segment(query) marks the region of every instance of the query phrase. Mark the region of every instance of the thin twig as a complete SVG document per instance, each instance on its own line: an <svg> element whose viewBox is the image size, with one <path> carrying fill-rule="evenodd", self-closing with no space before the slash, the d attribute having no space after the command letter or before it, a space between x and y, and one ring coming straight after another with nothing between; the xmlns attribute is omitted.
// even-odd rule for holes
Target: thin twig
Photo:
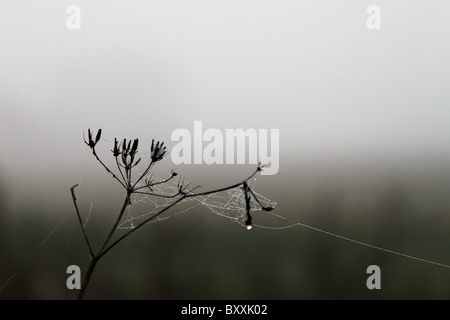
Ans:
<svg viewBox="0 0 450 320"><path fill-rule="evenodd" d="M85 276L82 284L81 289L78 295L78 300L82 300L83 298L88 285L93 272L100 258L100 257L97 256L92 258L88 269Z"/></svg>
<svg viewBox="0 0 450 320"><path fill-rule="evenodd" d="M247 219L245 223L248 228L251 228L252 226L252 218L250 212L251 209L250 202L249 186L248 186L247 182L244 182L243 185L245 199L246 205L246 209Z"/></svg>
<svg viewBox="0 0 450 320"><path fill-rule="evenodd" d="M150 162L150 163L146 169L137 181L133 184L132 188L134 191L135 186L140 182L140 180L147 175L151 168L154 164L155 163L152 159Z"/></svg>
<svg viewBox="0 0 450 320"><path fill-rule="evenodd" d="M93 154L100 163L106 170L108 173L112 174L113 178L117 180L126 190L127 188L123 182L105 165L98 156L95 150L95 147L91 149Z"/></svg>
<svg viewBox="0 0 450 320"><path fill-rule="evenodd" d="M176 175L177 174L173 174L168 178L158 182L152 183L148 185L144 185L140 187L132 189L134 190L134 192L148 187L152 187L157 185L166 183L173 179Z"/></svg>
<svg viewBox="0 0 450 320"><path fill-rule="evenodd" d="M124 182L125 184L126 182L126 180L123 174L118 161L118 157L116 155L115 159L117 167Z"/></svg>
<svg viewBox="0 0 450 320"><path fill-rule="evenodd" d="M112 228L109 234L104 243L99 251L97 255L100 258L103 254L103 252L108 243L112 237L117 228L128 205L130 200L130 195L128 192L125 200L113 227Z"/></svg>
<svg viewBox="0 0 450 320"><path fill-rule="evenodd" d="M148 195L153 196L165 198L167 199L174 198L180 195L182 193L178 192L175 194L171 195L167 195L155 193L149 192L138 191L134 191L133 193L138 194Z"/></svg>
<svg viewBox="0 0 450 320"><path fill-rule="evenodd" d="M199 193L191 193L187 194L187 197L193 197L206 195L223 191L225 191L238 187L242 185L252 178L260 171L260 167L258 165L258 168L246 179L241 182L235 184L230 186L217 189L205 192Z"/></svg>
<svg viewBox="0 0 450 320"><path fill-rule="evenodd" d="M91 257L94 258L95 256L94 254L84 227L82 221L81 217L77 203L76 198L74 191L74 189L79 185L77 184L70 188L73 201L76 211L77 216L86 242L90 252Z"/></svg>

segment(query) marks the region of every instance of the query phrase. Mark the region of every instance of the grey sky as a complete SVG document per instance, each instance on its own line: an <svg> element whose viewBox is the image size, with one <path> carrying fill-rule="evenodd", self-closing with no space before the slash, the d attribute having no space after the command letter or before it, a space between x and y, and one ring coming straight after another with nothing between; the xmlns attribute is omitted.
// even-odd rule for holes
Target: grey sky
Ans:
<svg viewBox="0 0 450 320"><path fill-rule="evenodd" d="M394 157L427 154L446 155L450 144L450 115L448 86L450 75L448 32L450 26L448 1L285 1L26 1L2 1L0 13L0 132L1 138L0 169L7 177L14 173L21 182L57 168L79 167L86 154L81 139L82 130L103 127L105 140L116 136L157 138L169 142L171 132L178 128L193 129L193 120L201 120L206 128L280 128L280 165L302 158L365 157ZM366 26L367 6L375 3L381 7L381 30L369 31ZM75 3L81 7L81 30L66 29L67 6Z"/></svg>

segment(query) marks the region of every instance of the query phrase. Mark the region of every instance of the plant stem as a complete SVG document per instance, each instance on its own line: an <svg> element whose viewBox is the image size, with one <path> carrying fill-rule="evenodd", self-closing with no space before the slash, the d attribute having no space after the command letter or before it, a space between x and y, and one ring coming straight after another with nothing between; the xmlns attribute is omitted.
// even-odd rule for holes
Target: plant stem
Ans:
<svg viewBox="0 0 450 320"><path fill-rule="evenodd" d="M81 217L78 206L76 201L76 197L74 191L74 189L79 185L77 184L76 184L70 189L77 216L86 242L90 252L91 258L94 258L94 254L87 235Z"/></svg>
<svg viewBox="0 0 450 320"><path fill-rule="evenodd" d="M111 230L97 254L94 254L92 247L82 221L77 202L74 190L77 186L76 184L70 189L75 209L84 237L86 243L89 249L91 260L87 272L85 276L78 296L78 300L82 300L96 266L100 259L109 251L123 240L154 219L185 199L198 196L202 196L218 192L229 190L243 185L246 198L248 220L251 221L250 212L250 197L249 190L258 202L259 202L254 193L248 188L247 181L257 174L261 169L260 165L247 179L233 185L226 187L199 193L193 193L196 188L186 191L190 184L183 186L184 182L180 184L178 193L173 195L162 195L137 191L149 186L151 191L151 185L165 184L170 181L176 174L172 173L171 177L156 183L148 183L144 186L137 187L138 183L148 174L155 162L161 160L166 151L153 162L153 155L149 164L136 182L132 183L132 177L131 170L133 167L133 159L137 146L137 139L134 141L130 163L126 161L129 151L131 140L125 152L125 140L124 140L122 153L122 160L125 170L125 175L122 171L118 159L119 152L117 148L117 141L113 153L114 153L118 170L123 181L110 170L101 160L98 156L95 149L95 145L100 138L101 130L98 131L95 143L93 142L91 133L89 130L89 143L85 141L86 144L91 147L93 155L104 168L109 173L126 189L127 194L121 209ZM133 193L157 196L167 198L165 199L180 197L163 209L144 220L134 228L124 234L110 244L109 244L122 218L127 206L131 204L130 198ZM152 153L153 151L153 141L152 143Z"/></svg>
<svg viewBox="0 0 450 320"><path fill-rule="evenodd" d="M82 284L81 289L78 296L78 300L82 300L84 296L86 289L90 281L91 277L92 274L100 258L101 257L96 256L91 259L91 261L89 267Z"/></svg>
<svg viewBox="0 0 450 320"><path fill-rule="evenodd" d="M114 179L116 179L126 190L127 188L127 186L111 171L101 160L98 156L95 150L95 148L93 148L92 151L93 154L99 163L104 167L106 171L112 175Z"/></svg>
<svg viewBox="0 0 450 320"><path fill-rule="evenodd" d="M124 202L120 212L116 220L114 225L111 230L109 234L101 248L97 255L98 256L102 256L105 248L112 237L118 226L126 209L129 204L130 200L130 196L131 196L130 192L127 192L127 195Z"/></svg>
<svg viewBox="0 0 450 320"><path fill-rule="evenodd" d="M193 197L206 195L223 191L226 191L240 186L247 183L247 181L254 177L260 170L260 167L258 167L249 177L240 182L230 186L217 189L204 192L196 193L189 193L185 196L188 197Z"/></svg>
<svg viewBox="0 0 450 320"><path fill-rule="evenodd" d="M78 300L82 300L84 296L87 287L90 281L91 276L98 262L103 255L103 251L112 237L122 217L129 202L130 198L130 194L127 194L124 203L120 212L116 220L114 225L111 230L102 247L97 255L91 254L91 261L88 269L82 284L81 289L78 296Z"/></svg>

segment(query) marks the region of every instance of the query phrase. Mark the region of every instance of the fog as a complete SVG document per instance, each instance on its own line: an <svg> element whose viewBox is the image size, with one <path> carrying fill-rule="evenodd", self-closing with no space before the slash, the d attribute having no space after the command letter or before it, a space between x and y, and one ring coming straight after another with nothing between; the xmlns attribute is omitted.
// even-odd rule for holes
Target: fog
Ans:
<svg viewBox="0 0 450 320"><path fill-rule="evenodd" d="M93 202L88 231L98 242L107 233L124 197L123 191L97 162L82 139L88 128L104 130L98 146L100 156L110 162L114 138L140 138L139 153L147 162L152 138L166 142L169 154L159 165L167 172L175 168L188 180L206 190L239 182L255 168L251 165L173 165L170 153L176 142L170 140L173 131L181 128L194 132L194 121L202 121L204 129L279 129L279 172L257 178L256 191L278 203L275 214L353 239L428 260L450 265L446 247L449 242L450 138L450 96L447 86L450 79L448 1L380 1L381 30L369 30L366 26L368 1L91 1L64 1L40 3L29 1L4 1L0 15L0 284L0 299L73 299L77 294L65 288L65 268L71 263L86 269L89 258L73 208L69 187L79 183L79 200L84 218ZM172 298L277 299L328 298L449 298L449 269L365 247L301 227L278 230L255 228L249 231L202 208L144 228L101 262L85 298L146 299ZM366 268L375 263L382 269L383 290L368 291ZM81 9L80 30L67 28L68 6L75 4ZM262 226L281 227L287 222L258 213L253 219Z"/></svg>

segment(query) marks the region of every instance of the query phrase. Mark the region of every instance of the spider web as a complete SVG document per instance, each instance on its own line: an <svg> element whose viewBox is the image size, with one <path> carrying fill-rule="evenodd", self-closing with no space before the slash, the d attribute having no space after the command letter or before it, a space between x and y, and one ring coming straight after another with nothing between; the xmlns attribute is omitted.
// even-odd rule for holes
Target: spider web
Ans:
<svg viewBox="0 0 450 320"><path fill-rule="evenodd" d="M203 206L209 209L212 213L230 220L251 230L245 222L247 218L247 210L245 194L242 185L228 190L189 198L182 202L188 203L188 207L161 218L159 216L154 220L148 223L154 223L166 220L171 216L189 211L198 206ZM261 223L252 225L264 229L271 229L280 230L290 228L299 227L304 228L355 244L421 262L446 268L450 268L450 266L445 264L406 254L350 238L290 219L274 212L264 212L267 216L271 216L286 223L286 225L273 227ZM120 224L118 228L123 229L131 229L146 218L159 212L165 207L170 206L175 200L147 195L143 195L134 200L135 204L142 203L151 209L145 213L137 216L133 216L130 206L126 220ZM261 207L268 207L275 208L277 203L261 195L254 190L255 184L257 177L251 179L251 188L253 196L250 199L250 212L263 211ZM169 196L177 193L179 184L173 180L169 182L160 184L152 191L165 196ZM154 181L163 181L162 178Z"/></svg>
<svg viewBox="0 0 450 320"><path fill-rule="evenodd" d="M247 214L247 208L244 188L241 185L228 190L186 198L171 209L147 223L157 223L168 219L173 216L187 212L197 207L201 206L205 207L218 216L223 217L250 229L246 224ZM167 182L152 186L152 193L162 195L160 196L142 194L134 194L132 200L132 205L128 206L126 214L122 222L118 225L118 229L133 229L138 225L167 207L172 205L177 199L177 197L169 198L179 192L179 182L171 180ZM430 264L450 269L450 265L445 264L381 247L365 242L364 242L296 221L274 212L264 210L264 217L271 217L284 224L281 226L269 226L263 223L259 223L251 225L263 229L280 230L299 227L330 236L337 239L384 252L423 263ZM252 196L250 196L250 212L263 211L262 207L276 208L277 203L269 199L255 191L255 183L258 176L254 176L248 183L251 189ZM165 179L152 177L152 182L163 182ZM158 168L162 176L167 176L168 172ZM92 202L88 217L92 210ZM134 212L136 207L144 207L136 209L137 213ZM261 219L263 216L256 216Z"/></svg>
<svg viewBox="0 0 450 320"><path fill-rule="evenodd" d="M202 206L208 209L213 213L219 216L230 220L242 226L247 227L245 223L247 216L245 194L242 185L228 190L217 192L205 195L201 195L184 199L181 203L177 204L173 209L162 217L159 216L148 223L157 223L168 219L172 216L188 212L195 208ZM178 193L179 180L153 185L151 193L161 195L161 196L141 194L135 194L132 200L133 205L129 207L125 218L118 226L119 229L132 229L149 217L156 214L173 203L178 198L166 198ZM269 199L258 193L253 189L257 178L253 177L251 185L252 191L254 195L250 199L250 212L263 211L261 206L275 208L277 203ZM152 177L152 182L162 182L164 179ZM141 213L134 213L136 207L144 207L138 210ZM179 207L182 207L181 211Z"/></svg>

